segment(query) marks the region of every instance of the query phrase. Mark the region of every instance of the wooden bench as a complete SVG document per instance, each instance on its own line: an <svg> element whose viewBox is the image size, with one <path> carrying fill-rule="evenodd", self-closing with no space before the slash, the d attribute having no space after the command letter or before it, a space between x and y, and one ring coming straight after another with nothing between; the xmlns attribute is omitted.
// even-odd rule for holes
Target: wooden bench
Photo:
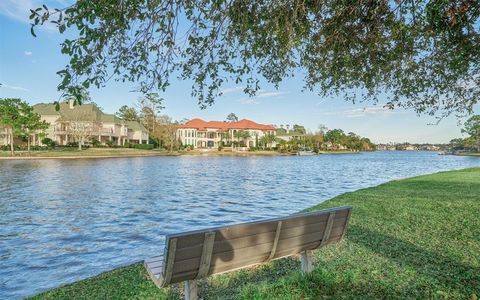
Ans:
<svg viewBox="0 0 480 300"><path fill-rule="evenodd" d="M160 289L172 283L185 282L185 299L197 299L197 289L196 280L215 274L227 272L289 256L301 254L301 267L303 272L309 272L313 269L311 255L312 250L317 249L328 244L339 242L345 235L352 207L348 206L291 215L285 217L265 220L167 235L166 238L164 255L154 257L145 261L145 266L151 278Z"/></svg>

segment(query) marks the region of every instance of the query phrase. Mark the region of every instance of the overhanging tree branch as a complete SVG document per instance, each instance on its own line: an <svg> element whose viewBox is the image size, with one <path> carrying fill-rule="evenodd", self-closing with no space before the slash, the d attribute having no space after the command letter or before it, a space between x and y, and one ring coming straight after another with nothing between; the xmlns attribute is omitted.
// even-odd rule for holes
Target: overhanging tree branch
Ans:
<svg viewBox="0 0 480 300"><path fill-rule="evenodd" d="M348 100L377 101L387 99L389 108L406 107L417 112L440 116L471 113L479 98L480 50L480 2L473 0L456 0L446 1L424 0L406 1L364 0L352 2L343 0L293 1L276 0L266 1L214 0L210 1L154 0L101 0L95 1L79 0L73 6L52 12L45 6L32 11L31 19L33 27L49 21L56 25L61 33L74 28L78 35L74 40L66 39L62 46L62 52L70 57L70 63L58 73L63 78L58 88L71 94L79 93L79 87L102 86L111 78L138 83L138 90L147 93L168 88L171 76L193 80L192 94L203 108L212 104L226 82L246 84L245 92L253 96L260 88L261 77L276 86L299 71L304 75L305 88L318 92L320 96L339 95Z"/></svg>

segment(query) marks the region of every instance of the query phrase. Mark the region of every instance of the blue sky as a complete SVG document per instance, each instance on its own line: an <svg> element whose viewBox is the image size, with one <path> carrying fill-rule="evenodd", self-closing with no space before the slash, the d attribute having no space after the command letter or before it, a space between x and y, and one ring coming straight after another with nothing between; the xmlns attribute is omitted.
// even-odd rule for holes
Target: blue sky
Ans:
<svg viewBox="0 0 480 300"><path fill-rule="evenodd" d="M436 143L447 142L453 138L461 136L458 120L454 117L446 118L438 125L428 125L435 122L434 118L426 116L418 116L413 112L402 110L389 111L369 103L352 104L340 98L322 98L313 93L301 91L303 84L301 75L284 81L278 89L268 85L262 85L262 89L255 98L250 98L242 93L242 86L227 84L224 90L224 96L218 99L214 105L204 110L199 109L196 99L190 96L191 82L172 79L172 84L162 96L166 100L164 113L177 120L198 117L206 119L223 120L231 111L241 118L247 118L258 122L272 124L301 124L312 130L316 130L321 123L330 128L340 128L347 132L353 131L363 136L369 137L375 142L427 142ZM38 29L37 38L30 36L30 27L28 22L29 8L39 7L43 2L35 0L1 0L0 5L0 73L0 97L18 97L32 103L57 101L60 94L56 88L60 78L55 73L67 64L67 58L60 53L60 43L64 38L51 28ZM141 94L130 92L135 88L134 84L112 82L102 89L91 89L90 93L93 101L100 105L106 113L114 113L122 105L133 105ZM46 2L54 7L64 7L64 1ZM477 104L476 113L480 112Z"/></svg>

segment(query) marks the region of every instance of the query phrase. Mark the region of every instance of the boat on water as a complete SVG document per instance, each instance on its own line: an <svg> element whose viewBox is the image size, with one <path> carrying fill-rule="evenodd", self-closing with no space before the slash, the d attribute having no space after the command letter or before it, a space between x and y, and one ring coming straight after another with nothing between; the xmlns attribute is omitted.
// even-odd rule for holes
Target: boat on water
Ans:
<svg viewBox="0 0 480 300"><path fill-rule="evenodd" d="M312 151L298 151L296 154L296 155L301 156L306 156L315 155L316 153Z"/></svg>
<svg viewBox="0 0 480 300"><path fill-rule="evenodd" d="M438 155L453 155L456 153L452 151L451 152L445 151L444 151L440 151L439 150Z"/></svg>

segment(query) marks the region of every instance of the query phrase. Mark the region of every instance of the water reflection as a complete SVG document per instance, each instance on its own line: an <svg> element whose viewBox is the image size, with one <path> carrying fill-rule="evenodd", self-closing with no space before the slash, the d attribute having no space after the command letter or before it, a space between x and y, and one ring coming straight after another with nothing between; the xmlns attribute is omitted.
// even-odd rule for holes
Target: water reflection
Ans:
<svg viewBox="0 0 480 300"><path fill-rule="evenodd" d="M396 179L443 170L480 166L480 158L444 156L426 152L378 152L355 155L330 155L303 157L156 157L122 159L78 160L0 161L0 298L20 298L46 289L93 275L158 253L163 248L164 234L282 215L296 212L342 193Z"/></svg>

